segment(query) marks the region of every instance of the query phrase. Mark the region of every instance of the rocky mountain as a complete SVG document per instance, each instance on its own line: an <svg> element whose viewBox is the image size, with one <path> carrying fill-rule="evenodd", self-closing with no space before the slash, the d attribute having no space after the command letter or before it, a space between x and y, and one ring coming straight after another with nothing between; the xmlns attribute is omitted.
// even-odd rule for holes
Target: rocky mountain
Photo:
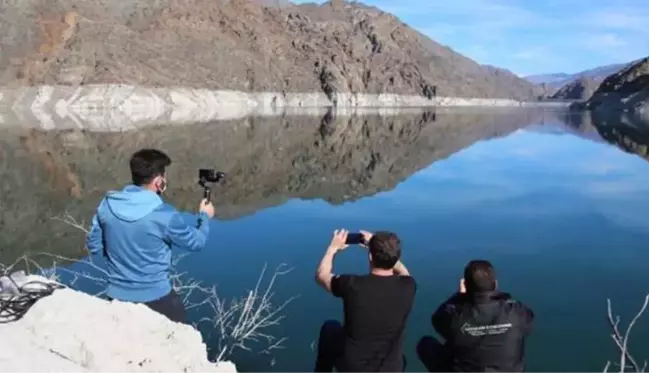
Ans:
<svg viewBox="0 0 649 373"><path fill-rule="evenodd" d="M543 84L551 90L557 90L580 79L585 78L597 82L601 82L610 75L615 73L627 66L637 61L627 63L606 65L597 67L572 74L562 73L543 74L526 76L525 79L535 84L539 85Z"/></svg>
<svg viewBox="0 0 649 373"><path fill-rule="evenodd" d="M614 74L605 79L599 86L587 104L589 108L599 110L622 110L649 115L649 57L646 57Z"/></svg>
<svg viewBox="0 0 649 373"><path fill-rule="evenodd" d="M333 204L351 201L391 189L415 172L478 141L505 135L533 123L557 123L557 119L542 111L513 110L492 111L489 115L477 110L463 113L425 112L415 115L334 117L330 114L323 117L297 116L277 118L252 118L248 120L179 126L161 126L119 133L98 133L78 130L44 131L14 127L5 128L0 131L0 168L3 178L0 189L0 256L4 262L12 260L25 251L51 252L67 256L83 256L83 233L51 218L67 213L81 221L89 222L98 202L107 190L119 188L129 180L128 159L139 148L153 146L163 149L173 158L173 166L169 170L169 200L181 208L193 210L202 193L197 183L197 168L214 166L227 174L226 183L213 188L213 197L219 219L233 219L282 203L291 198L325 200Z"/></svg>
<svg viewBox="0 0 649 373"><path fill-rule="evenodd" d="M565 85L551 96L552 99L575 100L588 100L597 89L599 85L598 81L592 78L586 77L581 77Z"/></svg>
<svg viewBox="0 0 649 373"><path fill-rule="evenodd" d="M357 2L331 1L321 5L311 4L294 5L270 0L159 0L153 1L121 0L22 0L0 5L0 85L123 83L147 86L189 86L198 88L285 92L351 92L408 94L429 97L433 95L448 96L528 99L538 96L536 87L511 73L483 66L426 37L390 14Z"/></svg>

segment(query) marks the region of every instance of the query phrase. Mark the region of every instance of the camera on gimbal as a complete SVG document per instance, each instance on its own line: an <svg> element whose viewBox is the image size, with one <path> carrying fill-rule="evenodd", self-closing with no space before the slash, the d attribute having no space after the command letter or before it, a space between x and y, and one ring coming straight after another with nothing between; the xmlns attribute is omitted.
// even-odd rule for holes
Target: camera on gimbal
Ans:
<svg viewBox="0 0 649 373"><path fill-rule="evenodd" d="M204 188L204 199L210 201L211 195L211 184L218 183L222 181L225 177L225 173L218 171L214 169L199 169L199 179L198 184Z"/></svg>

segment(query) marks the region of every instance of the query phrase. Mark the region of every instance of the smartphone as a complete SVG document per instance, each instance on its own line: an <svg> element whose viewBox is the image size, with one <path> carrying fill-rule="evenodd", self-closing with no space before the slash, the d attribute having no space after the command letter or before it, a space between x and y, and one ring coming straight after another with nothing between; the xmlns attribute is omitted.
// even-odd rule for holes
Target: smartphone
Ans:
<svg viewBox="0 0 649 373"><path fill-rule="evenodd" d="M363 235L360 233L348 233L346 243L347 244L351 245L364 244L365 242Z"/></svg>

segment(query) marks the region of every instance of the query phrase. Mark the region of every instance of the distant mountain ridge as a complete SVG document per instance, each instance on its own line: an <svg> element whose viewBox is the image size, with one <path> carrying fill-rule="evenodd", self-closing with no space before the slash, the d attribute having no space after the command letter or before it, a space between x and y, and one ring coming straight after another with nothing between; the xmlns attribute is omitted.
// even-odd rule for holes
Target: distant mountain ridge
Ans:
<svg viewBox="0 0 649 373"><path fill-rule="evenodd" d="M533 75L523 77L528 81L534 83L541 92L540 96L544 98L568 100L577 100L584 101L588 100L597 89L600 83L610 76L619 72L630 66L631 66L642 60L640 59L628 63L614 64L597 67L572 74L562 73L557 73Z"/></svg>
<svg viewBox="0 0 649 373"><path fill-rule="evenodd" d="M593 80L601 82L609 76L619 71L625 67L639 61L638 60L627 63L615 64L601 66L575 73L571 74L565 73L557 73L543 74L526 76L523 78L534 84L545 84L557 89L567 84L582 78L589 78Z"/></svg>
<svg viewBox="0 0 649 373"><path fill-rule="evenodd" d="M573 100L577 100L584 101L589 99L597 89L599 87L600 81L589 77L581 77L566 84L557 91L551 96L552 99Z"/></svg>
<svg viewBox="0 0 649 373"><path fill-rule="evenodd" d="M524 76L524 78L534 84L551 84L559 82L563 82L570 79L571 76L575 76L565 73L552 73L550 74L540 74L536 75Z"/></svg>

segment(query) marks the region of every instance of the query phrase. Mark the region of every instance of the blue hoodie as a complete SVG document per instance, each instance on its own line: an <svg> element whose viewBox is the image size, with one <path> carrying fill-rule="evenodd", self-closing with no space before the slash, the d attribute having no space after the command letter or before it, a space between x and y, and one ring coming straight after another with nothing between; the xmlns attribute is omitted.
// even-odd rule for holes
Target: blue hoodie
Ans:
<svg viewBox="0 0 649 373"><path fill-rule="evenodd" d="M209 216L203 212L199 214L197 226L189 226L183 219L181 214L172 206L165 203L156 193L134 185L128 185L121 190L108 192L106 196L101 202L93 219L91 228L86 238L86 245L92 256L102 255L106 258L108 275L107 295L114 299L132 302L149 302L167 295L172 289L169 275L171 263L171 247L175 246L190 251L197 251L203 249L207 241L209 230Z"/></svg>

